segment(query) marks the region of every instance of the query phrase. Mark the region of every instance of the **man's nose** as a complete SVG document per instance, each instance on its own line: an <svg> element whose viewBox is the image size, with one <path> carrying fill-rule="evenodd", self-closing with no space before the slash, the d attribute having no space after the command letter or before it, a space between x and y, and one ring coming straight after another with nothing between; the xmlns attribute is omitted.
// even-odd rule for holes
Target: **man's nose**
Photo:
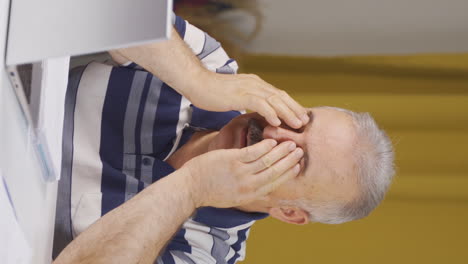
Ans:
<svg viewBox="0 0 468 264"><path fill-rule="evenodd" d="M278 142L290 141L294 141L298 146L302 146L304 142L303 143L303 138L300 133L297 133L288 129L280 127L268 126L266 126L263 131L263 138L266 139L273 139L277 141Z"/></svg>
<svg viewBox="0 0 468 264"><path fill-rule="evenodd" d="M278 127L268 126L266 126L263 131L263 138L266 139L273 139L277 141L282 141L287 140L281 132L282 128Z"/></svg>

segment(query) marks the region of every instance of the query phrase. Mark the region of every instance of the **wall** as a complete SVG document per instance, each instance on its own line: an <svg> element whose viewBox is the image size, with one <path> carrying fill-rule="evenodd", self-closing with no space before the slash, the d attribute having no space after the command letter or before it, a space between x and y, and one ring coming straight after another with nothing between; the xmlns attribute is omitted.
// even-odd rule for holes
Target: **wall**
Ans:
<svg viewBox="0 0 468 264"><path fill-rule="evenodd" d="M264 28L252 44L249 50L256 53L297 55L337 55L360 54L387 54L437 52L468 52L468 17L465 12L468 8L468 0L451 0L447 1L435 0L347 0L296 0L292 1L276 0L260 0L264 14Z"/></svg>
<svg viewBox="0 0 468 264"><path fill-rule="evenodd" d="M266 80L287 91L302 104L307 106L328 105L343 107L353 110L370 112L393 140L396 151L397 174L386 200L368 218L341 225L310 224L306 226L293 226L269 219L256 223L251 231L247 249L246 263L292 263L296 264L317 263L370 263L465 263L468 258L466 239L468 230L468 54L448 55L396 56L317 58L300 58L253 56L245 58L243 72L256 72Z"/></svg>

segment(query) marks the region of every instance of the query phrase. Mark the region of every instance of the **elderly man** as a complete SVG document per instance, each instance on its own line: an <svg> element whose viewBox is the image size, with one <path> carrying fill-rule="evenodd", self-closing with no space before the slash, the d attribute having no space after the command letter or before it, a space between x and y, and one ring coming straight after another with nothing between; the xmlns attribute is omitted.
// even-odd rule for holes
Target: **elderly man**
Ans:
<svg viewBox="0 0 468 264"><path fill-rule="evenodd" d="M126 245L125 252L110 250L94 252L82 256L77 253L68 253L57 261L91 261L121 254L121 261L153 261L152 257L159 256L157 263L234 263L245 257L245 243L250 228L254 222L269 215L288 223L303 224L313 221L327 223L340 223L364 217L382 200L393 174L393 158L391 144L369 115L355 113L342 109L322 107L308 109L307 124L303 127L293 118L279 127L274 115L263 107L259 114L255 113L242 115L238 112L213 112L197 108L213 94L191 94L190 101L167 85L180 87L178 79L167 79L163 82L144 69L154 70L141 54L129 50L113 54L114 59L123 65L118 67L94 63L72 72L67 99L67 127L69 138L65 137L64 170L57 216L56 242L63 244L56 247L55 253L104 215L124 224L106 222L111 229L101 226L99 238L105 244ZM229 59L217 42L178 17L175 28L207 68L218 73L235 73L237 67L234 60ZM253 186L266 179L283 175L275 184L279 188L259 189L265 193L258 199L239 197L236 202L225 203L221 196L236 195L230 189L243 189L249 186L237 188L236 182L226 182L222 185L205 175L221 176L225 174L258 175L256 182L250 181ZM162 252L147 252L155 249L159 251L175 230L176 223L166 230L168 234L154 233L153 229L171 220L144 216L145 210L168 210L167 214L175 213L181 219L189 217ZM190 217L191 209L177 208L170 209L157 201L142 198L168 189L177 194L173 199L187 196L185 185L191 185L189 195L192 204L182 203L186 208L199 209ZM274 98L277 112L301 112L287 98L282 101ZM146 242L157 244L154 248L144 243L139 245L136 239L151 235ZM139 63L127 62L125 54ZM230 162L233 157L243 162L239 163ZM212 93L223 93L224 86ZM219 102L220 107L235 108ZM115 226L130 230L114 230ZM74 249L86 248L75 244ZM199 102L196 107L189 101Z"/></svg>

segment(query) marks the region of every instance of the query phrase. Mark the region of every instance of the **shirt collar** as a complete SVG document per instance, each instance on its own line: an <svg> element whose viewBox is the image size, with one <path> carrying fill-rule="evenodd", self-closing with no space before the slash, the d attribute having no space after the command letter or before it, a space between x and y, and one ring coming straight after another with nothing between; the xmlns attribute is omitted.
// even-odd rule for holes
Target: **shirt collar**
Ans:
<svg viewBox="0 0 468 264"><path fill-rule="evenodd" d="M192 110L192 115L190 123L191 126L203 128L213 130L219 130L237 116L241 114L241 113L237 111L219 112L206 111L191 104Z"/></svg>
<svg viewBox="0 0 468 264"><path fill-rule="evenodd" d="M259 220L268 217L268 214L264 213L252 212L246 212L233 208L221 208L207 207L203 207L198 209L195 216L193 220L206 225L214 227L225 228L230 228L245 224L249 222Z"/></svg>

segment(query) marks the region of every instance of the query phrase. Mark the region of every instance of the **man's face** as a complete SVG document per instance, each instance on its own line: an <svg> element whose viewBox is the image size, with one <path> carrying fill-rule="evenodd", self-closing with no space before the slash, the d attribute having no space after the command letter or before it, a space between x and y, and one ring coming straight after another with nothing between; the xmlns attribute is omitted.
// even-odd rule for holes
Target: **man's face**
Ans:
<svg viewBox="0 0 468 264"><path fill-rule="evenodd" d="M304 150L304 158L300 161L301 173L295 178L287 182L269 195L272 200L292 200L303 198L318 201L349 201L356 193L356 186L355 169L352 152L355 136L354 128L351 117L345 113L331 108L312 108L308 110L311 115L311 121L304 127L297 130L283 124L279 127L270 126L261 116L255 113L240 115L222 128L211 144L210 150L218 149L239 148L254 144L265 138L271 138L279 142L288 141L293 141Z"/></svg>

